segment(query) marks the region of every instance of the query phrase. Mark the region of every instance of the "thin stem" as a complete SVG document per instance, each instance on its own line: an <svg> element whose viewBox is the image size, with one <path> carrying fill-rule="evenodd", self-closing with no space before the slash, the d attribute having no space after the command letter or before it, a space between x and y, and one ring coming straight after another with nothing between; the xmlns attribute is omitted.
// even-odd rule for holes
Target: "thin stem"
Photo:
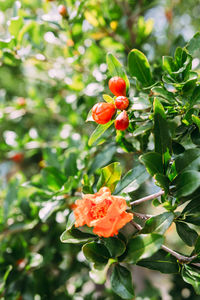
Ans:
<svg viewBox="0 0 200 300"><path fill-rule="evenodd" d="M197 257L197 254L194 255L190 257L182 255L178 253L164 245L162 245L161 248L165 251L169 253L176 258L177 258L177 260L181 263L189 263ZM139 231L143 230L142 229L142 227L140 225L136 223L132 220L130 222L131 226L132 225ZM196 264L194 263L192 264L198 267L200 266L200 264Z"/></svg>
<svg viewBox="0 0 200 300"><path fill-rule="evenodd" d="M139 231L142 230L142 227L138 224L131 220L130 223L132 225Z"/></svg>
<svg viewBox="0 0 200 300"><path fill-rule="evenodd" d="M139 218L143 220L146 220L152 217L153 217L153 215L149 215L136 212L134 212L134 215Z"/></svg>
<svg viewBox="0 0 200 300"><path fill-rule="evenodd" d="M134 201L130 202L130 205L139 205L139 204L147 201L152 200L164 194L164 191L160 190L162 191L160 191L156 193L145 197Z"/></svg>
<svg viewBox="0 0 200 300"><path fill-rule="evenodd" d="M163 244L161 248L165 251L169 253L173 256L177 258L180 262L184 263L188 263L190 262L198 256L196 255L194 255L190 257L185 256L181 255L180 254L176 252L164 245Z"/></svg>

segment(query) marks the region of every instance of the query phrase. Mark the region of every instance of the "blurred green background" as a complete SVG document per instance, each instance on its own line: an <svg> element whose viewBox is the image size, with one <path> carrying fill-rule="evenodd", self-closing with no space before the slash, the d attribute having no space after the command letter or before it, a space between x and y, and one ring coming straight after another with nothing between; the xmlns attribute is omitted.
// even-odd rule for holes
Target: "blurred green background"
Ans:
<svg viewBox="0 0 200 300"><path fill-rule="evenodd" d="M59 1L27 0L18 1L8 0L0 0L0 243L0 299L16 300L65 299L79 300L84 299L120 299L110 290L109 283L105 286L95 285L89 278L89 266L80 250L81 246L60 243L60 235L64 231L68 215L72 204L80 195L82 182L95 180L100 168L113 161L120 161L126 172L134 163L133 155L122 150L117 143L114 136L98 147L88 147L88 139L96 125L85 122L88 112L95 103L102 100L102 93L108 92L107 84L109 79L106 62L106 53L111 52L126 66L128 52L133 48L139 49L145 53L154 69L160 74L160 62L163 55L172 55L177 46L184 46L199 28L200 4L199 0L156 0L112 0ZM138 267L133 267L133 276L137 295L136 300L200 299L191 287L175 276L164 275ZM149 188L148 183L132 193L136 197L141 197ZM65 18L60 15L57 8L61 4L65 5L68 13ZM172 245L176 244L177 236L172 228L169 234ZM132 88L132 95L137 92ZM199 59L194 62L199 65Z"/></svg>

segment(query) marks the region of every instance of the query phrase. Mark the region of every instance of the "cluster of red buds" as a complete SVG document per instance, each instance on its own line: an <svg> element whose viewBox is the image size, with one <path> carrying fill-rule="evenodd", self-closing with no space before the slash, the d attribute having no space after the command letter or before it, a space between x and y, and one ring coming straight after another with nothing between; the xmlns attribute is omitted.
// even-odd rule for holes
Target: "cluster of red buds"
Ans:
<svg viewBox="0 0 200 300"><path fill-rule="evenodd" d="M116 110L117 109L123 111L116 117L114 125L117 130L125 130L128 128L129 124L129 119L128 115L126 111L129 105L129 101L127 97L126 96L126 84L124 80L122 78L118 77L112 77L109 81L109 88L111 92L115 95L114 103L109 103L101 102L94 105L92 109L92 116L94 121L99 124L105 124L109 122L115 114Z"/></svg>

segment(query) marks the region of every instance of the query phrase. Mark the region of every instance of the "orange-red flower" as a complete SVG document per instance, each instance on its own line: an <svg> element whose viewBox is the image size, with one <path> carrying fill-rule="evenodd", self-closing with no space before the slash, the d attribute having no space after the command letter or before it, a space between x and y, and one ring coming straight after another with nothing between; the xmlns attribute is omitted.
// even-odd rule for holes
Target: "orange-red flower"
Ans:
<svg viewBox="0 0 200 300"><path fill-rule="evenodd" d="M97 193L93 194L88 194L84 195L82 199L76 200L75 204L74 213L76 221L75 223L75 227L86 225L90 227L94 227L93 232L98 235L104 237L109 237L118 234L118 230L122 228L125 224L131 221L133 217L133 213L127 213L126 210L127 207L126 200L122 197L115 196L111 195L111 190L107 187L103 187Z"/></svg>

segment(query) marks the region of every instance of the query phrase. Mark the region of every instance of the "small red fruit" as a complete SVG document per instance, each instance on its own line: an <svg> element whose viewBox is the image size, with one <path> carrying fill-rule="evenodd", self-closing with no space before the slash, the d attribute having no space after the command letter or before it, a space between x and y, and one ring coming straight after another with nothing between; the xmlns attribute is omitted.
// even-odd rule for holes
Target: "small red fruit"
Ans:
<svg viewBox="0 0 200 300"><path fill-rule="evenodd" d="M104 124L108 123L111 119L115 112L115 106L114 104L101 102L94 105L92 109L92 116L95 122L99 124Z"/></svg>
<svg viewBox="0 0 200 300"><path fill-rule="evenodd" d="M129 125L129 120L127 112L124 109L124 111L120 113L117 117L115 121L115 127L117 130L121 130L122 131L127 129Z"/></svg>
<svg viewBox="0 0 200 300"><path fill-rule="evenodd" d="M117 77L112 77L109 81L109 88L112 93L116 96L126 96L126 84L124 80L124 79L121 78L116 76Z"/></svg>
<svg viewBox="0 0 200 300"><path fill-rule="evenodd" d="M22 162L24 158L24 154L22 153L17 153L11 157L10 158L11 160L17 163L18 163Z"/></svg>
<svg viewBox="0 0 200 300"><path fill-rule="evenodd" d="M67 10L65 6L63 5L59 5L58 10L59 14L64 17L68 16L67 15Z"/></svg>
<svg viewBox="0 0 200 300"><path fill-rule="evenodd" d="M115 107L116 105L117 109L122 110L128 109L127 108L129 105L129 101L127 97L123 96L118 96L115 100Z"/></svg>

